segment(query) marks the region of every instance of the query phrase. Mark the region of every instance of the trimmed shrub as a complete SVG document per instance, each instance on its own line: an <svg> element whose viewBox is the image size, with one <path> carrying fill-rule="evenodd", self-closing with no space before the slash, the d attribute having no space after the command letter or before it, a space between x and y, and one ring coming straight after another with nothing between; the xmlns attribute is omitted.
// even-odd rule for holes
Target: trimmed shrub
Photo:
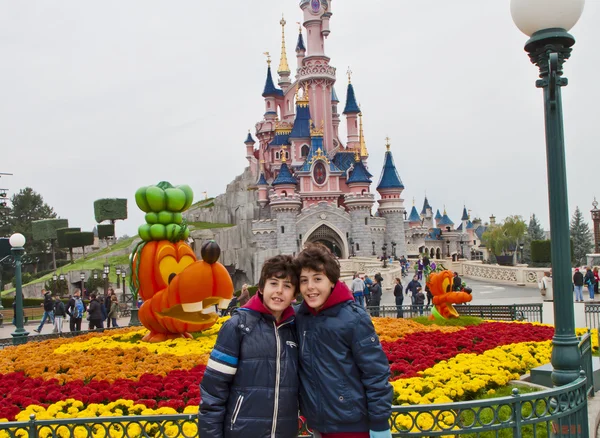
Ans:
<svg viewBox="0 0 600 438"><path fill-rule="evenodd" d="M115 225L111 223L112 224L100 224L97 226L98 236L99 239L105 239L109 237L111 237L115 235Z"/></svg>
<svg viewBox="0 0 600 438"><path fill-rule="evenodd" d="M112 221L119 220L123 220L127 219L127 199L109 198L105 199L99 199L94 202L94 212L96 221L100 223L106 220Z"/></svg>
<svg viewBox="0 0 600 438"><path fill-rule="evenodd" d="M57 230L68 227L68 219L57 219L53 218L51 219L46 219L34 221L32 223L32 231L34 240L53 240L57 239Z"/></svg>
<svg viewBox="0 0 600 438"><path fill-rule="evenodd" d="M74 228L61 228L56 230L58 247L61 248L70 248L68 245L65 235L70 232L77 232L81 231L81 228L76 227L78 228L72 227Z"/></svg>
<svg viewBox="0 0 600 438"><path fill-rule="evenodd" d="M538 263L551 264L551 240L538 240L531 242L531 261L534 263ZM570 240L571 257L573 257L574 247L573 242L574 241Z"/></svg>
<svg viewBox="0 0 600 438"><path fill-rule="evenodd" d="M86 232L76 231L74 232L69 232L65 233L65 239L69 248L75 248L88 246L93 245L94 241L94 232Z"/></svg>

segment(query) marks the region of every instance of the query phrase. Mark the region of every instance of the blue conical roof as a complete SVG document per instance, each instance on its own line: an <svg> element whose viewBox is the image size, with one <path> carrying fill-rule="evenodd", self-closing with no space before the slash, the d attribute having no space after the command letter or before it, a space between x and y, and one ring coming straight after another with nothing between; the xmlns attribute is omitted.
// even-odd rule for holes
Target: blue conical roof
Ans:
<svg viewBox="0 0 600 438"><path fill-rule="evenodd" d="M347 95L347 99L344 111L343 113L346 114L360 113L360 109L356 101L354 89L352 84L350 83L348 84Z"/></svg>
<svg viewBox="0 0 600 438"><path fill-rule="evenodd" d="M300 31L298 38L296 49L296 52L302 51L306 51L306 50L303 39L303 35Z"/></svg>
<svg viewBox="0 0 600 438"><path fill-rule="evenodd" d="M311 118L309 106L307 105L300 105L296 104L296 115L293 127L291 133L289 134L289 138L310 138L310 127L309 122Z"/></svg>
<svg viewBox="0 0 600 438"><path fill-rule="evenodd" d="M442 215L440 213L439 209L438 209L435 216L435 220L439 220L442 219Z"/></svg>
<svg viewBox="0 0 600 438"><path fill-rule="evenodd" d="M425 196L423 207L421 213L423 215L425 215L427 209L432 209L432 208L429 203L427 197Z"/></svg>
<svg viewBox="0 0 600 438"><path fill-rule="evenodd" d="M444 211L444 214L441 219L438 225L443 226L450 226L455 224L452 221Z"/></svg>
<svg viewBox="0 0 600 438"><path fill-rule="evenodd" d="M267 183L266 179L264 175L264 172L261 172L259 179L257 183L257 185L261 185L268 186L268 181Z"/></svg>
<svg viewBox="0 0 600 438"><path fill-rule="evenodd" d="M466 209L466 205L463 209L463 213L461 219L461 221L469 220L469 216Z"/></svg>
<svg viewBox="0 0 600 438"><path fill-rule="evenodd" d="M289 135L291 134L286 133L276 132L276 133L273 139L269 144L269 146L279 146L288 145L292 144L289 141Z"/></svg>
<svg viewBox="0 0 600 438"><path fill-rule="evenodd" d="M332 87L332 92L331 101L334 102L338 103L340 102L334 87Z"/></svg>
<svg viewBox="0 0 600 438"><path fill-rule="evenodd" d="M254 144L256 143L253 138L250 132L248 132L248 135L244 143L249 144Z"/></svg>
<svg viewBox="0 0 600 438"><path fill-rule="evenodd" d="M274 96L283 96L283 92L281 89L277 89L275 86L272 78L271 69L270 65L269 64L267 71L267 76L265 85L264 90L262 95L263 97Z"/></svg>
<svg viewBox="0 0 600 438"><path fill-rule="evenodd" d="M291 173L286 163L282 163L279 173L277 177L272 184L274 186L287 184L285 185L297 185L297 180Z"/></svg>
<svg viewBox="0 0 600 438"><path fill-rule="evenodd" d="M472 229L474 228L474 224L469 220L467 223L467 231L468 229Z"/></svg>
<svg viewBox="0 0 600 438"><path fill-rule="evenodd" d="M370 184L372 182L369 176L371 176L365 167L363 162L359 160L359 161L354 163L354 168L351 173L347 181L347 184L356 183L366 183Z"/></svg>
<svg viewBox="0 0 600 438"><path fill-rule="evenodd" d="M411 212L408 219L410 223L411 222L420 222L421 220L419 215L415 206L413 205Z"/></svg>
<svg viewBox="0 0 600 438"><path fill-rule="evenodd" d="M377 190L384 189L398 188L405 189L398 174L395 166L391 151L387 150L385 154L385 158L384 165L380 181L378 185Z"/></svg>

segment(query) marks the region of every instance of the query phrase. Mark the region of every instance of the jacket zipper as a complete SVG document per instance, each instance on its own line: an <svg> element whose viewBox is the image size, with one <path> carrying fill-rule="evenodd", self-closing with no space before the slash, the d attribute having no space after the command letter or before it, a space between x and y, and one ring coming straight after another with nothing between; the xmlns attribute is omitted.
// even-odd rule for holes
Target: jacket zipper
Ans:
<svg viewBox="0 0 600 438"><path fill-rule="evenodd" d="M275 334L277 346L276 372L275 393L274 411L273 418L273 422L271 434L271 438L276 438L277 423L280 386L281 359L281 352L280 339L278 331L281 327L289 323L290 322L283 323L278 327L276 323L277 322L273 322L275 330Z"/></svg>
<svg viewBox="0 0 600 438"><path fill-rule="evenodd" d="M303 341L302 345L301 354L303 357L304 347L306 343L306 331L303 331Z"/></svg>
<svg viewBox="0 0 600 438"><path fill-rule="evenodd" d="M234 409L231 420L231 430L233 430L234 425L236 421L241 408L244 397L243 395L239 395L235 406Z"/></svg>

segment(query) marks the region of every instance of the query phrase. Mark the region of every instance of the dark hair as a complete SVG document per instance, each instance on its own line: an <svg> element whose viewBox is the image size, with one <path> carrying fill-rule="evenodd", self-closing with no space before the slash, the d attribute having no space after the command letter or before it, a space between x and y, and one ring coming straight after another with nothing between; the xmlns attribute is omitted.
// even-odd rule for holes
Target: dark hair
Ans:
<svg viewBox="0 0 600 438"><path fill-rule="evenodd" d="M297 266L297 272L299 272L303 269L309 269L316 272L323 272L331 282L331 283L336 284L340 277L340 266L338 261L327 247L320 243L310 243L305 248L296 258L295 262Z"/></svg>
<svg viewBox="0 0 600 438"><path fill-rule="evenodd" d="M260 291L264 290L265 283L270 278L284 279L289 277L296 291L298 287L298 272L292 256L286 255L279 255L266 260L262 268L261 275L258 286Z"/></svg>
<svg viewBox="0 0 600 438"><path fill-rule="evenodd" d="M90 299L92 300L96 299L96 295L95 293L91 293L90 295Z"/></svg>

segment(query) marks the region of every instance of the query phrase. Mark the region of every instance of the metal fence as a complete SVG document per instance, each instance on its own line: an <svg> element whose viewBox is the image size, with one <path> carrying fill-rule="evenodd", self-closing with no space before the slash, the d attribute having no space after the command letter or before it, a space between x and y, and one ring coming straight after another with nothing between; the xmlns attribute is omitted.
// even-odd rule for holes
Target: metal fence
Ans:
<svg viewBox="0 0 600 438"><path fill-rule="evenodd" d="M598 329L600 326L600 303L596 304L597 303L584 303L584 309L586 325L589 329L594 329L594 328Z"/></svg>
<svg viewBox="0 0 600 438"><path fill-rule="evenodd" d="M507 432L513 437L548 437L552 434L577 438L589 438L586 389L587 381L583 374L580 378L568 385L558 388L522 395L515 389L512 396L475 401L429 405L393 406L390 422L393 437L420 437L453 436L494 437L507 436L501 433ZM55 437L67 438L76 437L84 438L91 437L198 437L197 416L185 414L178 415L109 417L37 420L33 414L28 422L0 423L0 436L20 438ZM298 437L308 437L312 436L302 421Z"/></svg>
<svg viewBox="0 0 600 438"><path fill-rule="evenodd" d="M502 305L474 305L466 304L453 306L461 316L473 316L491 320L543 322L542 310L543 304L524 304ZM419 316L427 316L431 315L431 307L425 305L423 306L404 305L402 306L381 306L377 307L371 306L367 307L367 311L374 317L398 317L411 318Z"/></svg>
<svg viewBox="0 0 600 438"><path fill-rule="evenodd" d="M593 353L592 346L591 333L589 332L581 337L578 347L579 349L581 360L580 365L581 369L587 377L587 392L589 396L594 396L594 383L593 364L592 357Z"/></svg>

